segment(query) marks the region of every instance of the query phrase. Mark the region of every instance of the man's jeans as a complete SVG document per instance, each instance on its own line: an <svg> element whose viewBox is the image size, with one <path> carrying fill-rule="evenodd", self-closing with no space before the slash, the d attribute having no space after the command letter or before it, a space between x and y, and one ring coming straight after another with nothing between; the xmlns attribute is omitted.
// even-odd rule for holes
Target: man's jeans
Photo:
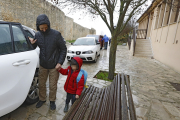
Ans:
<svg viewBox="0 0 180 120"><path fill-rule="evenodd" d="M49 75L49 101L55 101L56 99L57 88L57 84L59 77L59 73L55 68L53 69L46 69L41 66L40 65L39 72L39 99L42 101L46 101L46 83L48 75Z"/></svg>
<svg viewBox="0 0 180 120"><path fill-rule="evenodd" d="M105 42L104 45L104 49L107 49L108 42Z"/></svg>

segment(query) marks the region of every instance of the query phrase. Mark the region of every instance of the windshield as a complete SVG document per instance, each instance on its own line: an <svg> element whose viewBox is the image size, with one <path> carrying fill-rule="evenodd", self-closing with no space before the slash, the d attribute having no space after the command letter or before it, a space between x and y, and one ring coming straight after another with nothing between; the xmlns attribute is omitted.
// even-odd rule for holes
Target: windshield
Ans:
<svg viewBox="0 0 180 120"><path fill-rule="evenodd" d="M73 45L95 45L95 40L92 38L78 38L74 43Z"/></svg>
<svg viewBox="0 0 180 120"><path fill-rule="evenodd" d="M99 35L88 35L85 37L95 37L95 38L98 42L99 38Z"/></svg>

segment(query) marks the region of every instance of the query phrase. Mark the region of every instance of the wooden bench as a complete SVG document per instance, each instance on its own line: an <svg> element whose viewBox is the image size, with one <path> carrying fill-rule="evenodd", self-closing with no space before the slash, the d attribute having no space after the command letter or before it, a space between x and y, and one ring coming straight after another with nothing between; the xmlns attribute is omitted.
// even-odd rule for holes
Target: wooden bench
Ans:
<svg viewBox="0 0 180 120"><path fill-rule="evenodd" d="M75 102L66 114L63 119L64 120L136 120L136 115L133 101L130 86L129 79L128 75L123 74L119 74L117 75L116 75L112 83L108 87L104 88L99 88L92 86L91 86L87 89L83 90L82 94L79 99Z"/></svg>

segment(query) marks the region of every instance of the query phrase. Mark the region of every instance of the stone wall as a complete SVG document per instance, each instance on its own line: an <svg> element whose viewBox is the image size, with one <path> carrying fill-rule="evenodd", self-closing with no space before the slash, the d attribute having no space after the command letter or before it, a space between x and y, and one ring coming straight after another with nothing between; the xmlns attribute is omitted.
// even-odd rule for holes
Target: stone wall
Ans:
<svg viewBox="0 0 180 120"><path fill-rule="evenodd" d="M32 28L36 30L36 19L39 14L45 14L49 17L51 24L51 28L55 29L61 32L61 33L66 40L74 40L78 38L79 37L83 37L87 35L88 34L96 34L96 30L94 29L89 29L79 25L77 23L73 22L73 19L66 16L65 16L64 12L50 3L44 0L0 0L0 20L15 22L19 22L22 24Z"/></svg>

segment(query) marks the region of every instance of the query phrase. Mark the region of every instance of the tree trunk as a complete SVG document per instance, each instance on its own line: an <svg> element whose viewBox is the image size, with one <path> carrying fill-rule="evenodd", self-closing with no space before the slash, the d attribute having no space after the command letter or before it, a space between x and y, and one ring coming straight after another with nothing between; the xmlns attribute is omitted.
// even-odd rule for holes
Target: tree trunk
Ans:
<svg viewBox="0 0 180 120"><path fill-rule="evenodd" d="M111 42L110 52L109 59L109 70L108 79L113 80L114 78L115 64L116 60L116 56L117 42L117 37L112 35Z"/></svg>

